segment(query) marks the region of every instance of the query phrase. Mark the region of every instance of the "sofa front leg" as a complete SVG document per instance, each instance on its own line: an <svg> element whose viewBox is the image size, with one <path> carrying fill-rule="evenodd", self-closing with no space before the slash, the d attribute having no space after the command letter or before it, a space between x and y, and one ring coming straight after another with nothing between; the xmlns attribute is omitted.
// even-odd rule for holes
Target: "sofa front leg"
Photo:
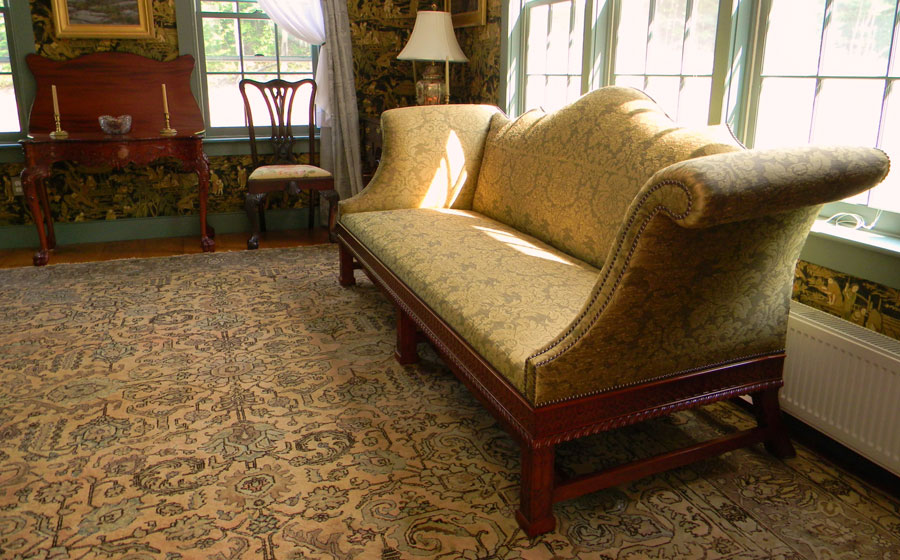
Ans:
<svg viewBox="0 0 900 560"><path fill-rule="evenodd" d="M354 264L354 259L353 255L342 242L339 242L339 284L342 286L348 286L355 285Z"/></svg>
<svg viewBox="0 0 900 560"><path fill-rule="evenodd" d="M397 307L397 343L395 351L395 359L402 365L406 365L416 363L420 360L417 352L418 330L412 318L403 310Z"/></svg>
<svg viewBox="0 0 900 560"><path fill-rule="evenodd" d="M552 510L555 473L554 469L555 449L553 445L523 442L521 453L521 477L520 504L516 514L516 518L519 524L530 538L553 530L556 525Z"/></svg>
<svg viewBox="0 0 900 560"><path fill-rule="evenodd" d="M778 392L779 388L775 387L752 394L752 398L758 424L767 430L768 435L764 445L769 452L776 457L783 459L795 457L796 453L782 420L782 415L778 398Z"/></svg>

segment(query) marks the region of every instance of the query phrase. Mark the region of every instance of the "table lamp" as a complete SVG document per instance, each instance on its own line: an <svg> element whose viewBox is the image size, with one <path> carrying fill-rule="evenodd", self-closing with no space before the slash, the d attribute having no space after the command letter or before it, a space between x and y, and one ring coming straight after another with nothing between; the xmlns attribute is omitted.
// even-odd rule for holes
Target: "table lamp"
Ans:
<svg viewBox="0 0 900 560"><path fill-rule="evenodd" d="M431 61L423 73L422 78L416 82L416 95L418 104L423 105L439 104L443 101L449 104L449 62L464 62L468 60L461 50L453 31L451 15L449 12L420 10L417 15L413 30L407 43L397 57L400 60L415 60ZM443 82L438 61L444 61L444 79Z"/></svg>

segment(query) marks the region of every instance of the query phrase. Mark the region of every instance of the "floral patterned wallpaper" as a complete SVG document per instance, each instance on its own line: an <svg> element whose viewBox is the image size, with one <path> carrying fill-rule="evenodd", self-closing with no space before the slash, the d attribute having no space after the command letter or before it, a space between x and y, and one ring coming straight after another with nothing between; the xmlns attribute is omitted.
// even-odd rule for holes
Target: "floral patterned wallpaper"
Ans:
<svg viewBox="0 0 900 560"><path fill-rule="evenodd" d="M109 169L85 169L72 165L59 165L51 179L51 204L56 221L63 222L193 214L197 211L196 175L179 172L177 164L163 163L149 167L130 167L119 172ZM412 63L395 60L412 30L417 8L429 9L431 1L409 0L348 0L360 117L375 119L385 110L415 104ZM900 290L893 289L801 260L795 274L794 299L900 340ZM30 0L37 53L56 59L65 59L95 51L116 51L136 53L160 60L169 60L178 55L174 0L153 0L156 38L143 40L65 40L54 37L49 0ZM468 63L452 65L452 102L497 104L500 81L500 32L501 0L487 0L487 25L456 29L462 50L470 58ZM241 211L250 156L210 157L212 172L209 203L211 212ZM14 196L9 178L21 171L21 164L0 164L0 226L32 222L22 197ZM303 200L274 196L271 204L276 207L303 206Z"/></svg>

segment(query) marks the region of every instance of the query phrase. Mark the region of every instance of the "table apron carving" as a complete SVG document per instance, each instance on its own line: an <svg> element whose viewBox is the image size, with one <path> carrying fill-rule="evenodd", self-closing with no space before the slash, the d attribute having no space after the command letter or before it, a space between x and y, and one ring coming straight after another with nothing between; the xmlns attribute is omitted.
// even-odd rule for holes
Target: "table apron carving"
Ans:
<svg viewBox="0 0 900 560"><path fill-rule="evenodd" d="M167 138L121 138L111 137L84 139L73 137L66 140L54 140L38 138L25 139L22 143L25 154L26 166L21 175L26 201L32 213L40 242L40 248L33 257L34 266L47 265L50 250L55 249L56 243L45 180L52 174L52 165L57 162L68 161L90 166L110 166L119 170L129 164L148 165L164 158L179 159L183 171L196 173L198 177L199 208L201 227L201 246L204 251L214 251L214 230L206 221L210 174L208 159L202 149L202 138L198 136Z"/></svg>

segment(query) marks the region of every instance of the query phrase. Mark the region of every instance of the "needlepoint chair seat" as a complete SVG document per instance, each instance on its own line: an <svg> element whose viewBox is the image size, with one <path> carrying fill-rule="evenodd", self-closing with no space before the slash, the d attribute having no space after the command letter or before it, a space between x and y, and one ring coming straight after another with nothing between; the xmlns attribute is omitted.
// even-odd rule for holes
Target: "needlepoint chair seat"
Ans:
<svg viewBox="0 0 900 560"><path fill-rule="evenodd" d="M252 233L247 243L248 249L258 249L260 233L266 230L265 219L265 203L268 192L284 191L296 196L305 190L309 191L308 216L308 229L314 226L320 193L329 203L329 236L334 223L338 196L334 188L333 174L318 166L314 135L316 83L312 79L307 79L291 82L279 79L263 82L245 79L239 83L248 124L253 170L248 177L245 207L251 226ZM305 103L305 99L307 137L306 157L309 163L301 163L295 146L299 146L293 133L292 122L294 103ZM263 162L257 144L259 123L254 124L254 104L251 99L256 101L255 107L258 113L267 114L266 125L271 127L270 143L273 153L270 162Z"/></svg>

